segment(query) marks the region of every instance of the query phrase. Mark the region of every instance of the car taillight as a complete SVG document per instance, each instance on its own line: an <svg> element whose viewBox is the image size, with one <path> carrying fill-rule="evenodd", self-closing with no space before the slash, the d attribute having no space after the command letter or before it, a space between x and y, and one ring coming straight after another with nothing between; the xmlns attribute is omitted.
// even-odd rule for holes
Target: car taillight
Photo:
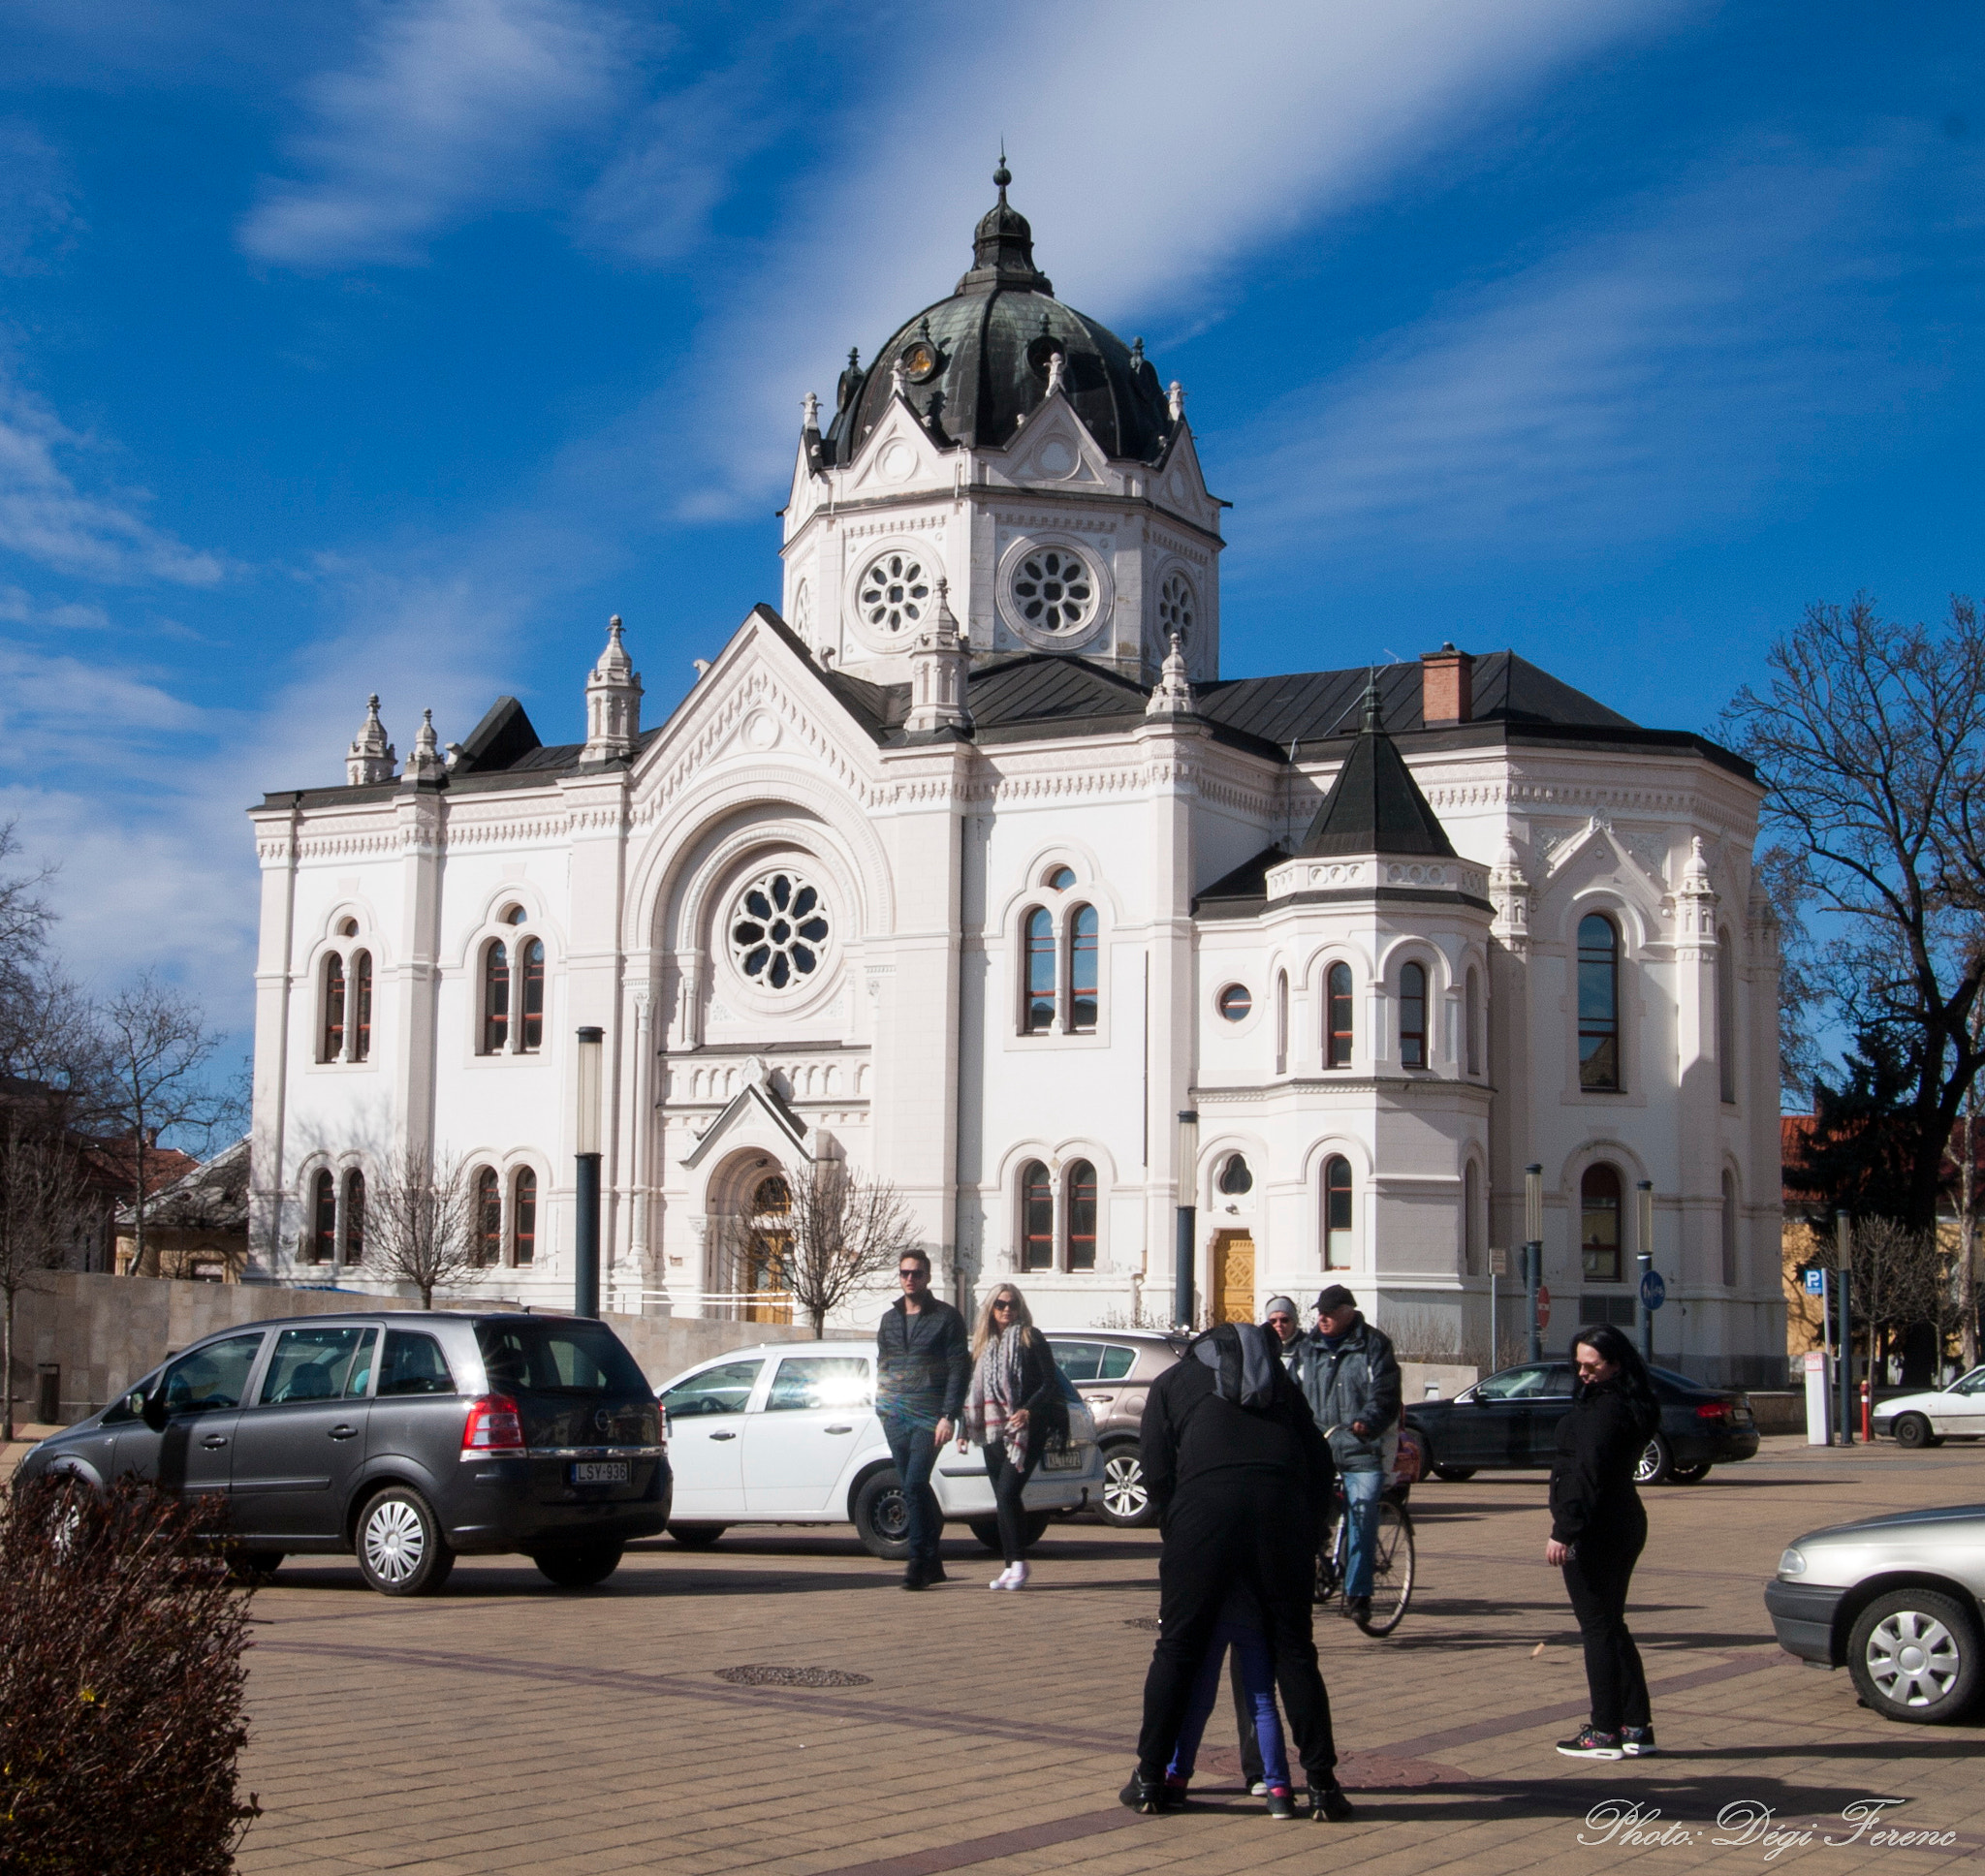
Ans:
<svg viewBox="0 0 1985 1876"><path fill-rule="evenodd" d="M463 1455L518 1454L526 1451L519 1409L513 1400L498 1394L474 1399L469 1406L462 1441Z"/></svg>
<svg viewBox="0 0 1985 1876"><path fill-rule="evenodd" d="M1713 1402L1699 1405L1696 1411L1697 1418L1704 1420L1726 1420L1730 1418L1733 1410L1728 1402Z"/></svg>

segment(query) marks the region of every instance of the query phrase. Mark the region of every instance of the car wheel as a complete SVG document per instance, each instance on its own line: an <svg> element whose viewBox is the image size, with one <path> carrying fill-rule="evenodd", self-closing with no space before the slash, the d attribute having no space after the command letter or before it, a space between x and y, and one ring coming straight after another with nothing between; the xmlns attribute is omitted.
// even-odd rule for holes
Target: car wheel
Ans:
<svg viewBox="0 0 1985 1876"><path fill-rule="evenodd" d="M1672 1451L1663 1435L1656 1433L1650 1439L1639 1457L1634 1470L1633 1481L1638 1485L1653 1485L1667 1482L1673 1470Z"/></svg>
<svg viewBox="0 0 1985 1876"><path fill-rule="evenodd" d="M1934 1447L1941 1443L1934 1433L1926 1417L1920 1414L1910 1413L1900 1417L1894 1423L1892 1431L1897 1444L1905 1448L1915 1449Z"/></svg>
<svg viewBox="0 0 1985 1876"><path fill-rule="evenodd" d="M272 1581L285 1557L284 1552L254 1549L231 1549L226 1557L229 1577L236 1582L252 1587L264 1586Z"/></svg>
<svg viewBox="0 0 1985 1876"><path fill-rule="evenodd" d="M667 1526L669 1536L679 1546L687 1549L701 1550L712 1548L727 1529L727 1525L711 1523L672 1523Z"/></svg>
<svg viewBox="0 0 1985 1876"><path fill-rule="evenodd" d="M539 1572L552 1583L562 1588L587 1588L603 1582L616 1571L622 1559L623 1546L616 1542L569 1547L534 1553L532 1559Z"/></svg>
<svg viewBox="0 0 1985 1876"><path fill-rule="evenodd" d="M901 1561L909 1557L907 1500L899 1477L893 1467L883 1467L870 1474L858 1488L850 1513L859 1540L873 1556L890 1561Z"/></svg>
<svg viewBox="0 0 1985 1876"><path fill-rule="evenodd" d="M1694 1485L1706 1479L1712 1469L1712 1462L1705 1461L1687 1466L1671 1466L1668 1482L1680 1485Z"/></svg>
<svg viewBox="0 0 1985 1876"><path fill-rule="evenodd" d="M1002 1554L1002 1543L996 1516L970 1520L968 1527L985 1549L993 1554ZM1021 1533L1023 1551L1030 1550L1045 1532L1051 1519L1051 1515L1046 1513L1028 1513L1024 1515Z"/></svg>
<svg viewBox="0 0 1985 1876"><path fill-rule="evenodd" d="M1104 1477L1101 1491L1101 1515L1106 1523L1126 1529L1151 1524L1155 1515L1145 1480L1139 1444L1132 1442L1108 1447L1104 1454Z"/></svg>
<svg viewBox="0 0 1985 1876"><path fill-rule="evenodd" d="M1961 1717L1976 1701L1981 1681L1981 1642L1976 1623L1955 1599L1938 1592L1905 1588L1880 1595L1863 1610L1853 1625L1848 1645L1848 1665L1858 1693L1871 1709L1887 1718L1906 1723L1937 1724Z"/></svg>
<svg viewBox="0 0 1985 1876"><path fill-rule="evenodd" d="M1434 1477L1447 1483L1461 1483L1474 1477L1477 1469L1473 1467L1434 1464L1431 1469Z"/></svg>
<svg viewBox="0 0 1985 1876"><path fill-rule="evenodd" d="M406 1486L391 1486L369 1500L359 1519L356 1547L360 1570L369 1587L389 1596L414 1596L438 1592L452 1572L456 1559L434 1513L420 1493Z"/></svg>

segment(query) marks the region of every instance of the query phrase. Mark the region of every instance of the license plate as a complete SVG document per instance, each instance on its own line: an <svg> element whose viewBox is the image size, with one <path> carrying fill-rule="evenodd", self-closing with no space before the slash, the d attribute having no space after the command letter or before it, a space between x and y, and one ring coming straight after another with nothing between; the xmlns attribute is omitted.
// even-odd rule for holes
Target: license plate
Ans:
<svg viewBox="0 0 1985 1876"><path fill-rule="evenodd" d="M575 1461L572 1466L572 1483L576 1485L624 1485L630 1482L630 1466L627 1460L590 1460Z"/></svg>
<svg viewBox="0 0 1985 1876"><path fill-rule="evenodd" d="M1083 1455L1079 1451L1070 1450L1065 1452L1050 1452L1043 1456L1043 1470L1079 1470L1084 1462Z"/></svg>

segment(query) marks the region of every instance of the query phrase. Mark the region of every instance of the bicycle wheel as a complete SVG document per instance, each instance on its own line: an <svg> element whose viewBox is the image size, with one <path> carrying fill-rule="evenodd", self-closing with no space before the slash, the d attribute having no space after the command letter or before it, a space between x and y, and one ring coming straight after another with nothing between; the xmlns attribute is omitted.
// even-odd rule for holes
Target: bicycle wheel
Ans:
<svg viewBox="0 0 1985 1876"><path fill-rule="evenodd" d="M1415 1571L1415 1550L1411 1516L1402 1507L1381 1500L1374 1542L1374 1565L1371 1615L1360 1625L1369 1635L1388 1635L1403 1617L1410 1602Z"/></svg>
<svg viewBox="0 0 1985 1876"><path fill-rule="evenodd" d="M1323 1607L1331 1602L1341 1585L1341 1568L1342 1514L1340 1510L1331 1517L1317 1559L1312 1599L1314 1606Z"/></svg>

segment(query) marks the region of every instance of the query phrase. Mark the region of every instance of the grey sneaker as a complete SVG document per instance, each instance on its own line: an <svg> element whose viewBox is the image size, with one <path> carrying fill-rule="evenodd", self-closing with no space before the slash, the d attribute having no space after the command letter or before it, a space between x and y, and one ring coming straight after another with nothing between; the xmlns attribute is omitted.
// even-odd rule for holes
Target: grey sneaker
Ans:
<svg viewBox="0 0 1985 1876"><path fill-rule="evenodd" d="M1624 1756L1620 1735L1601 1732L1588 1724L1574 1737L1557 1742L1557 1750L1562 1755L1597 1760L1618 1761Z"/></svg>
<svg viewBox="0 0 1985 1876"><path fill-rule="evenodd" d="M1268 1817L1279 1821L1295 1820L1298 1812L1289 1788L1277 1787L1266 1791L1266 1806Z"/></svg>
<svg viewBox="0 0 1985 1876"><path fill-rule="evenodd" d="M1619 1739L1623 1756L1630 1757L1654 1756L1657 1751L1654 1729L1651 1724L1645 1728L1623 1727Z"/></svg>

